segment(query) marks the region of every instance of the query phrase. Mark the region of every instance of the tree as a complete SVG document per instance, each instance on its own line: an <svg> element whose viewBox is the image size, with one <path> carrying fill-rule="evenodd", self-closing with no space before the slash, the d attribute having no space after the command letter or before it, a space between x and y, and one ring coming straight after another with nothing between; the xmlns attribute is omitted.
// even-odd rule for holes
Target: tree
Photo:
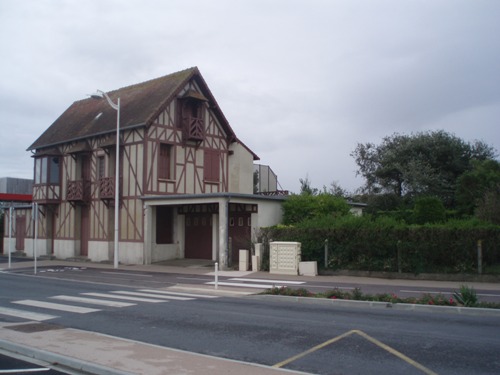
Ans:
<svg viewBox="0 0 500 375"><path fill-rule="evenodd" d="M496 186L487 190L479 201L475 210L475 216L482 220L488 221L498 225L500 225L500 184L497 184Z"/></svg>
<svg viewBox="0 0 500 375"><path fill-rule="evenodd" d="M446 211L444 206L440 199L436 197L419 197L415 203L414 209L413 216L415 223L419 224L434 223L444 222L446 218Z"/></svg>
<svg viewBox="0 0 500 375"><path fill-rule="evenodd" d="M480 202L488 191L494 191L497 185L500 184L500 163L495 160L487 160L481 161L475 160L471 162L472 167L471 170L467 171L458 178L456 195L457 199L457 209L463 214L472 215Z"/></svg>
<svg viewBox="0 0 500 375"><path fill-rule="evenodd" d="M319 191L317 188L313 188L311 187L311 183L307 175L305 178L305 179L300 178L299 181L301 185L300 190L300 194L303 195L317 195Z"/></svg>
<svg viewBox="0 0 500 375"><path fill-rule="evenodd" d="M294 225L302 222L308 220L329 217L336 217L348 214L351 209L345 199L324 193L321 193L316 195L308 194L295 194L288 197L283 203L283 223L286 225Z"/></svg>
<svg viewBox="0 0 500 375"><path fill-rule="evenodd" d="M495 158L495 152L493 148L480 141L468 143L453 135L442 131L434 131L405 135L395 134L384 138L380 146L372 143L358 144L356 148L350 155L354 157L359 169L356 174L364 176L365 184L362 190L369 194L393 194L399 197L412 198L424 195L430 195L438 197L448 207L452 207L455 203L455 196L457 180L462 174L470 169L472 160L487 160Z"/></svg>

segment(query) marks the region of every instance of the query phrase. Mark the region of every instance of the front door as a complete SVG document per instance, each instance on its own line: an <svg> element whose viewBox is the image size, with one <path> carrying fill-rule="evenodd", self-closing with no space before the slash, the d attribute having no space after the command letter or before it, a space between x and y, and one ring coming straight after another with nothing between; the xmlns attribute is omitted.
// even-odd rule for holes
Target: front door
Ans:
<svg viewBox="0 0 500 375"><path fill-rule="evenodd" d="M229 223L229 236L232 240L231 259L232 266L238 265L239 261L239 250L251 250L251 214L246 212L234 212L230 214Z"/></svg>
<svg viewBox="0 0 500 375"><path fill-rule="evenodd" d="M185 258L196 259L212 259L212 214L197 213L195 214L186 214L185 223Z"/></svg>
<svg viewBox="0 0 500 375"><path fill-rule="evenodd" d="M25 247L26 222L26 216L20 216L16 217L16 244L15 246L16 250L20 251L24 251Z"/></svg>

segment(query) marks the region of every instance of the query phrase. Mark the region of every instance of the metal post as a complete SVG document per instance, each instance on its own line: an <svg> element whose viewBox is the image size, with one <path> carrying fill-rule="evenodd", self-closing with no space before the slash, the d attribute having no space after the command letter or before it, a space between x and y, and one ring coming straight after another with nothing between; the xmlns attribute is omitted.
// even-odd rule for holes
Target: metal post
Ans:
<svg viewBox="0 0 500 375"><path fill-rule="evenodd" d="M478 240L477 243L477 250L478 268L478 274L482 275L482 240Z"/></svg>
<svg viewBox="0 0 500 375"><path fill-rule="evenodd" d="M328 239L325 239L324 244L324 266L326 270L328 267Z"/></svg>
<svg viewBox="0 0 500 375"><path fill-rule="evenodd" d="M214 285L215 289L218 289L218 262L216 262L215 265L215 281Z"/></svg>
<svg viewBox="0 0 500 375"><path fill-rule="evenodd" d="M12 224L14 207L10 205L9 210L9 247L8 252L9 250L8 261L8 267L10 270L11 266L11 256L12 250L11 252L12 244Z"/></svg>
<svg viewBox="0 0 500 375"><path fill-rule="evenodd" d="M120 146L120 97L117 100L117 114L116 137L116 150L115 173L115 209L114 216L115 220L114 227L114 269L118 268L119 260L119 197L120 161L120 152L119 154Z"/></svg>
<svg viewBox="0 0 500 375"><path fill-rule="evenodd" d="M36 276L37 272L37 246L38 226L38 203L33 203L33 220L34 232L33 247L34 267L34 273Z"/></svg>

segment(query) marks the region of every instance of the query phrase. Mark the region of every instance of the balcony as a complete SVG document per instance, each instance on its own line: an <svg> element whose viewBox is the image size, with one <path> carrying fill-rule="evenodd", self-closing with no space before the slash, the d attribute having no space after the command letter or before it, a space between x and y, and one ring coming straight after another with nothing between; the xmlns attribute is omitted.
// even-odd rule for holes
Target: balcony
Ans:
<svg viewBox="0 0 500 375"><path fill-rule="evenodd" d="M68 181L67 188L66 199L70 202L76 204L85 204L89 203L91 195L91 184L90 180L77 180L75 181Z"/></svg>
<svg viewBox="0 0 500 375"><path fill-rule="evenodd" d="M99 181L99 197L103 200L114 199L115 195L115 178L113 177L106 177L104 178L100 178Z"/></svg>
<svg viewBox="0 0 500 375"><path fill-rule="evenodd" d="M192 141L199 142L203 141L204 137L204 122L203 118L189 117L184 117L182 121L183 137L183 141Z"/></svg>

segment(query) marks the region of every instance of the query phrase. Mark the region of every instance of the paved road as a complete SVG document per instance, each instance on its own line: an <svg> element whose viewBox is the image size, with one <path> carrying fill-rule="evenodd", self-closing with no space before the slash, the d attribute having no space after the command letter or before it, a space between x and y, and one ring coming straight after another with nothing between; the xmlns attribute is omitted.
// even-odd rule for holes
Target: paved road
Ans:
<svg viewBox="0 0 500 375"><path fill-rule="evenodd" d="M360 288L364 294L393 293L402 298L411 297L418 297L427 293L434 295L441 294L448 298L452 297L453 293L457 290L460 283L453 283L457 287L444 287L438 283L434 286L412 286L396 280L379 280L375 282L364 283L357 280L346 282L332 281L327 277L318 277L313 280L299 280L290 276L287 281L273 279L272 275L267 274L264 279L262 273L257 276L251 274L247 276L238 277L230 276L219 276L219 285L224 286L242 287L255 292L261 291L276 286L285 286L293 288L305 288L313 292L319 292L337 288L348 291ZM105 283L118 285L151 287L155 288L173 286L178 284L199 285L214 285L214 276L210 274L183 274L140 271L129 271L125 269L107 269L93 268L92 265L86 266L77 265L73 266L43 266L37 268L37 276ZM500 303L500 283L496 289L483 289L479 287L475 288L478 298L482 301L495 302ZM28 275L33 275L33 267L13 269L12 273Z"/></svg>
<svg viewBox="0 0 500 375"><path fill-rule="evenodd" d="M22 322L37 320L52 327L70 327L204 354L319 374L423 374L496 374L500 372L500 319L496 317L424 313L383 309L343 308L329 305L298 303L285 299L266 296L237 298L215 297L211 295L173 292L163 285L154 287L149 278L140 277L135 286L120 284L114 278L112 284L62 280L57 278L0 273L1 294L0 299L0 320L25 327ZM120 277L130 283L138 277L138 272L131 276L120 270ZM59 272L72 272L82 276L83 271L68 270ZM148 279L149 285L142 285ZM24 318L20 312L27 314Z"/></svg>

